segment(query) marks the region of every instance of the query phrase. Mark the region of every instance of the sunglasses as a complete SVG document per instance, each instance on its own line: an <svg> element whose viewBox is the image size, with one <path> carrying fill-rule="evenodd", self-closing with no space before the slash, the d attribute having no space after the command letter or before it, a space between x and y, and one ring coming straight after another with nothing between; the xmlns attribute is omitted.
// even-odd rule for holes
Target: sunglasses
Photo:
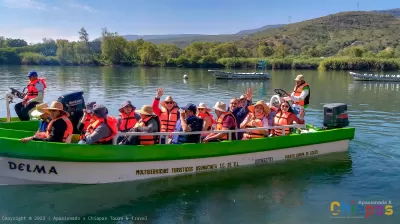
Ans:
<svg viewBox="0 0 400 224"><path fill-rule="evenodd" d="M290 106L285 105L281 105L282 108L288 108Z"/></svg>
<svg viewBox="0 0 400 224"><path fill-rule="evenodd" d="M164 102L167 104L173 104L173 102L169 101Z"/></svg>
<svg viewBox="0 0 400 224"><path fill-rule="evenodd" d="M237 105L237 103L230 103L230 105Z"/></svg>
<svg viewBox="0 0 400 224"><path fill-rule="evenodd" d="M204 110L204 108L198 108L199 112L200 111Z"/></svg>

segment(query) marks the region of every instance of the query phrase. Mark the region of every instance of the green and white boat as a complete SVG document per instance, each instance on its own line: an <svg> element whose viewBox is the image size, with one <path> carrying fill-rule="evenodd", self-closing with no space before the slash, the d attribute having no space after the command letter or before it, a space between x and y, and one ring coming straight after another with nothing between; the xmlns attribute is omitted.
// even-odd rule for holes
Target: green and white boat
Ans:
<svg viewBox="0 0 400 224"><path fill-rule="evenodd" d="M3 118L0 123L0 184L7 185L34 184L101 184L132 181L211 171L221 171L229 169L240 169L241 167L311 157L348 150L349 141L353 139L355 134L355 128L345 125L323 129L308 125L275 126L262 129L286 128L290 127L301 133L293 133L289 135L277 137L269 137L257 139L190 144L161 144L146 146L129 146L115 145L86 145L76 144L75 137L70 144L32 141L27 143L22 143L20 139L34 134L38 127L38 121L14 121L7 122ZM347 106L342 104L325 105L324 111L325 119L331 119L333 123L341 119L342 114L346 113ZM173 133L153 133L160 136L189 133ZM213 132L228 132L232 134L233 131L209 131ZM139 135L142 133L129 133L129 135Z"/></svg>

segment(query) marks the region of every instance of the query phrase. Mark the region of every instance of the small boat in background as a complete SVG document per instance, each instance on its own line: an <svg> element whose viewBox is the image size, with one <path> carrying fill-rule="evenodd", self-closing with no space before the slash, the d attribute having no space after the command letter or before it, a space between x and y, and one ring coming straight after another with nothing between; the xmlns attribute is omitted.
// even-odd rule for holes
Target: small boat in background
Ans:
<svg viewBox="0 0 400 224"><path fill-rule="evenodd" d="M255 72L247 73L241 72L235 73L237 72L232 72L216 70L207 70L218 79L267 79L271 79L271 74L265 72L267 64L267 62L265 61L259 61L256 67L256 68ZM261 72L257 72L258 69L261 69Z"/></svg>
<svg viewBox="0 0 400 224"><path fill-rule="evenodd" d="M362 74L351 72L350 73L354 80L361 81L393 81L400 82L400 75L387 75L369 74Z"/></svg>

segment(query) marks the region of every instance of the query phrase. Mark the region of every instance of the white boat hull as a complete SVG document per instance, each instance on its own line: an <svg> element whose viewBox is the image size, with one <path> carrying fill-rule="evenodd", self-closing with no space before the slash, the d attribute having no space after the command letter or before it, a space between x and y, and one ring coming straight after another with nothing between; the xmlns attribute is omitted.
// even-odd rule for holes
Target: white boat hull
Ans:
<svg viewBox="0 0 400 224"><path fill-rule="evenodd" d="M276 150L245 154L205 158L197 159L175 160L168 161L134 162L105 163L95 162L65 162L34 160L20 159L4 157L0 157L0 184L6 185L47 184L100 184L132 181L173 176L193 173L223 170L245 166L269 163L286 160L305 158L337 152L348 151L349 140L340 141Z"/></svg>
<svg viewBox="0 0 400 224"><path fill-rule="evenodd" d="M271 79L271 75L268 73L236 73L220 71L212 70L208 70L218 79Z"/></svg>
<svg viewBox="0 0 400 224"><path fill-rule="evenodd" d="M354 80L359 81L388 81L392 82L393 81L400 82L400 75L387 75L369 74L362 74L350 72Z"/></svg>

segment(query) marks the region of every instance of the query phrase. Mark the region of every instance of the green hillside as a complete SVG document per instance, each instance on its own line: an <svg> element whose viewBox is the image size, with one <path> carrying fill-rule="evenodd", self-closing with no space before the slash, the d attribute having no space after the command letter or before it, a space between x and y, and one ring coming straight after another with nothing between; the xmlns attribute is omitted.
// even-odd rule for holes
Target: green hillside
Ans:
<svg viewBox="0 0 400 224"><path fill-rule="evenodd" d="M306 52L310 52L314 54L313 56L324 56L335 55L341 50L349 46L355 45L359 46L361 45L373 52L377 52L387 47L391 47L395 48L400 46L400 20L391 15L379 14L371 12L344 12L336 14L305 21L288 25L277 29L273 29L247 36L236 42L239 47L243 47L257 49L260 45L273 48L282 44L286 49L282 50L287 54L292 54L297 55Z"/></svg>

